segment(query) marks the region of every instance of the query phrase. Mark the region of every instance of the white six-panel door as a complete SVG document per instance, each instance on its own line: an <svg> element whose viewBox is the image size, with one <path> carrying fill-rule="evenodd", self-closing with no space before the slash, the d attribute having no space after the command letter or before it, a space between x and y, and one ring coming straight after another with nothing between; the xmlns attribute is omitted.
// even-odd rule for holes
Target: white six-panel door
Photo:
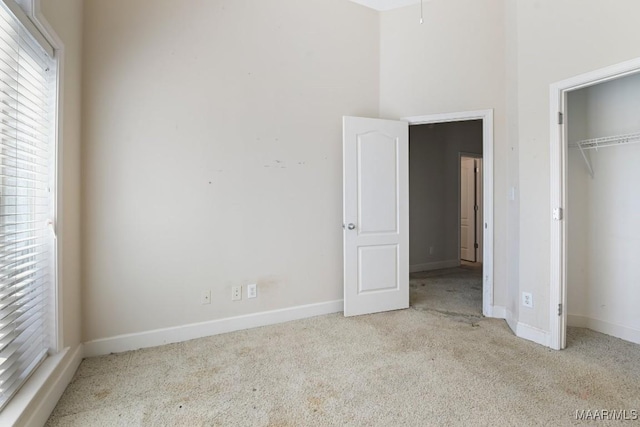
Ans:
<svg viewBox="0 0 640 427"><path fill-rule="evenodd" d="M409 304L408 175L408 122L352 117L343 117L343 164L344 288L344 315L349 316L407 308Z"/></svg>

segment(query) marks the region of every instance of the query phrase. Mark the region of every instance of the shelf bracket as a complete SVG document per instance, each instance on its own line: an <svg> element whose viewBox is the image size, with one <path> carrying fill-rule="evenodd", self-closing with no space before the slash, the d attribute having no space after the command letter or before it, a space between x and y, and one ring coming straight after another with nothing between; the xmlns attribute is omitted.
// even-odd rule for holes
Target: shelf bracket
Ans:
<svg viewBox="0 0 640 427"><path fill-rule="evenodd" d="M583 144L579 144L576 146L578 146L588 169L589 174L593 179L594 177L594 173L589 156L588 155L582 145Z"/></svg>
<svg viewBox="0 0 640 427"><path fill-rule="evenodd" d="M590 176L594 179L594 173L589 154L586 151L590 149L595 149L596 151L600 148L625 145L629 144L640 143L640 133L633 133L624 135L604 137L585 140L582 141L569 143L569 147L575 147L579 148L588 170Z"/></svg>

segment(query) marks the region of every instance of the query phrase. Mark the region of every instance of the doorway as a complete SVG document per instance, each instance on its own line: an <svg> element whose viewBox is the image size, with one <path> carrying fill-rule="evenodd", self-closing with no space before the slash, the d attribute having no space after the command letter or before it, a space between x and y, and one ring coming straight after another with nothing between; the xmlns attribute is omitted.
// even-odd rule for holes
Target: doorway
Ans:
<svg viewBox="0 0 640 427"><path fill-rule="evenodd" d="M482 280L481 245L477 242L481 234L482 181L480 173L483 144L483 121L478 119L416 125L409 126L409 229L410 293L411 305L417 308L469 315L478 317L482 315Z"/></svg>
<svg viewBox="0 0 640 427"><path fill-rule="evenodd" d="M344 289L344 314L348 316L400 309L409 306L409 230L409 126L475 121L481 123L483 163L482 243L483 249L483 264L480 287L482 294L482 315L494 318L493 288L493 109L465 112L440 114L404 118L400 121L344 116L343 121L343 225ZM453 235L459 235L459 172L454 179L457 183L447 194L454 208L453 215L447 219L454 226ZM453 262L459 266L459 237L452 245L455 256ZM457 150L454 154L452 169L456 172L458 168ZM494 314L503 318L503 311Z"/></svg>
<svg viewBox="0 0 640 427"><path fill-rule="evenodd" d="M441 263L418 267L422 268L427 267L427 271L439 268L459 267L462 263L460 256L460 184L459 155L464 154L475 154L482 158L482 168L481 185L482 189L479 228L481 232L479 247L482 247L482 264L476 264L476 269L481 269L482 309L482 314L487 317L502 316L502 313L494 313L493 296L493 197L493 110L472 111L409 117L402 119L409 123L410 131L424 125L454 124L460 122L477 122L480 126L482 135L480 151L462 147L455 149L450 148L454 154L453 167L458 178L454 187L448 194L448 203L453 204L456 210L448 220L454 224L453 232L458 237L453 244L453 256ZM436 255L437 248L427 244L426 250ZM414 226L410 225L410 234L416 231ZM414 263L413 271L417 271ZM410 188L410 192L416 189Z"/></svg>
<svg viewBox="0 0 640 427"><path fill-rule="evenodd" d="M613 84L612 88L622 84L623 79L640 75L640 58L554 83L550 88L551 138L551 200L550 271L550 347L559 350L567 346L567 325L572 320L574 325L590 328L634 342L640 342L639 326L628 312L636 313L635 305L626 311L634 300L633 289L613 292L613 288L638 282L623 275L629 272L634 260L626 260L623 239L637 240L638 221L630 213L636 210L628 207L616 217L613 209L626 205L634 191L632 187L637 178L628 179L625 175L637 170L636 166L625 167L624 163L632 160L627 142L634 137L636 142L640 142L640 135L635 116L628 120L627 112L636 112L637 108L625 106L624 102L637 102L637 95L625 100L628 89L612 91L606 96L619 111L614 111L606 124L615 126L600 134L604 119L613 111L609 108L590 118L591 108L578 100L595 96L602 98L605 85ZM581 282L582 289L567 289L570 281L576 283ZM589 209L588 216L578 215L581 206ZM581 246L575 236L590 237ZM606 282L606 293L597 295L602 289L598 282ZM608 262L600 255L603 248L607 255L614 262ZM590 217L599 220L592 228L587 222ZM607 208L605 216L595 212L599 207ZM599 108L608 103L600 101L590 103ZM568 304L568 291L573 292L572 305ZM626 224L634 226L636 231L630 230L620 218L628 220ZM587 127L580 126L581 117L586 119ZM620 313L624 316L623 321L612 318ZM584 248L588 249L584 257L577 256ZM594 200L596 194L603 194L607 197ZM596 151L591 148L602 148L606 145L613 147ZM607 243L606 248L601 242L604 235ZM622 129L630 123L633 127L628 130ZM586 88L595 93L580 92ZM619 183L613 187L607 181ZM618 92L616 96L609 95Z"/></svg>

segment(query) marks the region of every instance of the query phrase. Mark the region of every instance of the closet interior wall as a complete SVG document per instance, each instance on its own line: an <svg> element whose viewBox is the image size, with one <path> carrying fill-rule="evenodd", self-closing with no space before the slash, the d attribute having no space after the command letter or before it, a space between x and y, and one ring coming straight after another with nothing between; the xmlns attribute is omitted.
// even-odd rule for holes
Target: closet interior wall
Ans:
<svg viewBox="0 0 640 427"><path fill-rule="evenodd" d="M640 342L640 143L624 144L585 151L590 159L594 174L590 176L587 165L579 149L570 145L582 140L640 132L640 74L635 74L568 93L567 114L567 134L569 145L567 152L567 291L568 326L585 327L635 342Z"/></svg>

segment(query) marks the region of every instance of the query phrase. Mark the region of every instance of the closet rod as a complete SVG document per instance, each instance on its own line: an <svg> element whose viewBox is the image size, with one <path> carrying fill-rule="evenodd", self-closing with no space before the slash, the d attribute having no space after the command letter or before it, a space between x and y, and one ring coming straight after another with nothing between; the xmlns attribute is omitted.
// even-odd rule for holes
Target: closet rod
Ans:
<svg viewBox="0 0 640 427"><path fill-rule="evenodd" d="M584 151L591 149L596 149L596 151L600 148L624 145L636 143L640 143L640 133L635 133L623 135L606 137L583 140L569 144L569 147L575 147L579 148L587 166L589 173L592 178L594 177L594 172L588 154Z"/></svg>

